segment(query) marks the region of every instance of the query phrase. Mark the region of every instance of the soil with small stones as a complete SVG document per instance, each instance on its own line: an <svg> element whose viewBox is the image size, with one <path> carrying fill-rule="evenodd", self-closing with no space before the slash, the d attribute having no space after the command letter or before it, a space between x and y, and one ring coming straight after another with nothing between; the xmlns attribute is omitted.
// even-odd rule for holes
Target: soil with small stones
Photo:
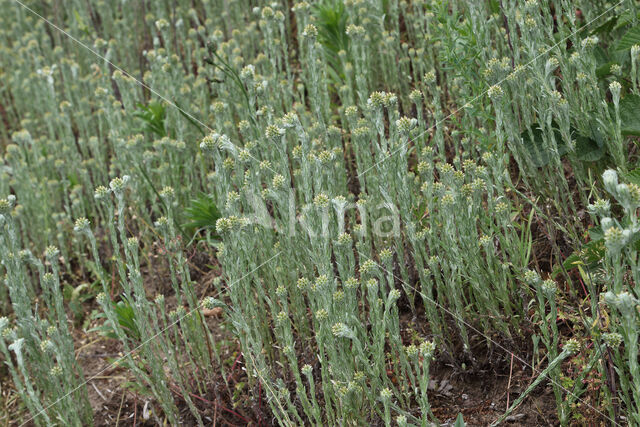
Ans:
<svg viewBox="0 0 640 427"><path fill-rule="evenodd" d="M500 417L510 405L535 377L531 378L530 369L523 369L519 366L515 367L510 379L508 374L466 374L458 372L445 366L441 366L433 373L430 385L431 392L430 399L434 414L443 424L453 424L458 414L462 413L466 424L470 426L480 426L489 425ZM507 419L507 423L511 422L517 425L527 425L544 426L557 424L555 402L551 389L542 387L528 396L520 407Z"/></svg>

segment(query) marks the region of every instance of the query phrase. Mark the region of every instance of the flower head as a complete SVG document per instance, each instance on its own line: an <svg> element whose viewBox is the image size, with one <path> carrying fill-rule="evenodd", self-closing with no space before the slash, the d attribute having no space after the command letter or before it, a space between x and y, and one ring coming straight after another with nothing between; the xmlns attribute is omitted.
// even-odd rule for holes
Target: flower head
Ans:
<svg viewBox="0 0 640 427"><path fill-rule="evenodd" d="M74 231L80 233L85 233L91 230L89 229L90 223L88 219L84 217L77 218L74 224Z"/></svg>

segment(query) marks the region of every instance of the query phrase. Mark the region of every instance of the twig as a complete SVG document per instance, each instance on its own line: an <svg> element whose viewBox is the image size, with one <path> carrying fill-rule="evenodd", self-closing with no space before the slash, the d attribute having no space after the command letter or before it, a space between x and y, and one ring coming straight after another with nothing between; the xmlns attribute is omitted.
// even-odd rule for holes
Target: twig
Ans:
<svg viewBox="0 0 640 427"><path fill-rule="evenodd" d="M119 422L120 416L122 409L124 401L125 393L126 395L126 390L123 390L122 396L119 409L118 412L115 425L118 426Z"/></svg>
<svg viewBox="0 0 640 427"><path fill-rule="evenodd" d="M102 399L106 401L107 399L98 389L95 384L95 383L92 382L91 384L97 393Z"/></svg>
<svg viewBox="0 0 640 427"><path fill-rule="evenodd" d="M188 393L189 396L209 404L217 407L219 406L221 410L228 412L232 414L241 419L248 424L251 422L248 419L236 412L220 404L216 401L211 401L193 393L189 392ZM181 395L180 391L173 386L169 386L171 390L178 395Z"/></svg>
<svg viewBox="0 0 640 427"><path fill-rule="evenodd" d="M511 355L510 370L507 388L507 401L506 406L507 410L509 408L510 398L510 387L512 376L513 363L514 355L512 352Z"/></svg>
<svg viewBox="0 0 640 427"><path fill-rule="evenodd" d="M78 358L81 351L86 348L104 339L103 335L102 337L101 335L100 337L83 345L76 350L76 359Z"/></svg>
<svg viewBox="0 0 640 427"><path fill-rule="evenodd" d="M550 361L548 365L527 388L524 392L522 392L519 396L507 410L504 414L491 424L492 427L496 426L504 421L522 402L542 381L546 379L550 372L558 366L573 353L565 348L557 357Z"/></svg>
<svg viewBox="0 0 640 427"><path fill-rule="evenodd" d="M238 356L236 358L231 368L230 373L227 378L227 384L231 378L231 377L236 366L242 356L242 352L240 352Z"/></svg>

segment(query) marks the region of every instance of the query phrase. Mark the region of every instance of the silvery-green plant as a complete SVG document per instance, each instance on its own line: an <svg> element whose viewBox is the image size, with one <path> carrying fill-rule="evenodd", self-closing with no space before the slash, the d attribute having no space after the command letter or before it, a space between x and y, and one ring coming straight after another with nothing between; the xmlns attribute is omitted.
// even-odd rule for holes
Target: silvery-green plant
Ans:
<svg viewBox="0 0 640 427"><path fill-rule="evenodd" d="M3 287L7 287L13 311L16 317L15 322L10 322L7 317L0 318L0 349L15 386L35 422L39 425L92 423L92 411L87 397L82 368L76 363L73 338L70 332L60 284L60 250L50 245L45 251L46 264L27 250L19 248L21 244L14 215L16 199L13 195L0 200L0 258L4 270ZM38 309L38 304L33 302L35 290L41 292L42 301L49 310L44 317Z"/></svg>
<svg viewBox="0 0 640 427"><path fill-rule="evenodd" d="M15 195L20 202L5 219L3 242L10 246L2 272L13 285L27 276L24 287L4 287L2 311L18 328L33 323L35 297L49 309L45 321L67 332L60 281L85 275L102 287L97 302L107 323L127 353L122 363L151 392L165 418L175 425L182 420L176 397L186 403L197 422L206 423L194 401L210 390L220 364L215 343L199 308L221 306L241 345L251 389L265 390L271 410L282 424L365 424L380 420L406 425L436 422L429 403L428 384L432 365L441 359L478 370L478 333L487 347L497 340L514 347L529 326L529 304L536 300L541 323L534 327L552 362L539 378L558 382L562 354L552 286L518 280L540 259L535 249L543 234L555 243L558 237L575 247L585 226L579 218L590 196L592 178L604 165L631 170L626 105L637 92L637 45L620 51L613 66L602 61L628 22L636 22L634 1L617 6L583 1L474 2L338 1L257 2L250 11L244 2L155 1L140 13L107 2L71 3L64 12L37 5L31 10L6 0L0 9L0 63L4 62L0 135L3 141L0 193ZM601 267L612 294L600 305L599 284L590 283L591 326L603 306L612 318L608 338L622 382L620 393L630 417L637 412L637 377L631 376L636 321L627 320L619 303L626 292L637 300L636 186L618 183L608 171L604 186L617 202L594 206L607 252ZM223 216L206 228L220 235L213 252L222 269L215 297L197 292L185 250L184 209L203 190ZM45 408L49 384L30 372L55 368L37 358L38 340L5 327L8 355L23 356L11 371L31 414ZM158 261L167 267L167 282L178 307L170 311L164 297L147 295L148 247L162 246ZM571 394L553 385L562 423L581 391ZM119 324L115 303L129 307L134 316L134 332ZM77 385L81 373L70 360L53 371ZM425 326L420 337L407 338L406 316ZM72 413L70 405L84 401L63 399L60 408L47 409L45 416ZM37 17L35 11L72 35L75 41ZM42 253L53 244L45 263L28 253ZM606 32L605 18L622 28ZM65 354L73 354L71 340L64 338ZM595 365L596 345L588 362ZM34 328L42 338L46 326Z"/></svg>
<svg viewBox="0 0 640 427"><path fill-rule="evenodd" d="M592 213L598 218L604 235L605 257L602 261L601 265L608 284L605 292L600 300L605 303L612 319L608 332L603 334L604 341L614 354L614 361L620 383L619 396L626 406L630 417L637 423L640 419L638 413L640 398L640 369L638 363L638 338L640 333L638 311L638 293L635 285L638 279L638 251L636 247L636 235L640 230L637 211L640 206L640 187L632 183L621 183L616 171L609 169L602 174L603 187L622 210L622 216L615 218L612 212L612 203L607 200L599 200L589 206ZM592 299L599 296L592 294Z"/></svg>
<svg viewBox="0 0 640 427"><path fill-rule="evenodd" d="M166 312L164 295L158 295L152 300L147 295L142 274L139 250L139 240L135 237L129 237L125 225L126 192L130 178L126 177L111 180L109 187L98 187L95 194L111 220L106 224L114 251L115 268L119 275L120 299L132 309L132 317L138 336L133 336L119 321L104 275L98 275L104 290L97 298L109 325L121 342L126 352L122 361L142 383L149 387L167 417L175 422L179 420L178 409L174 403L173 392L179 392L200 426L204 423L200 413L193 401L193 392L204 393L212 374L209 367L220 361L212 336L201 312L201 308L213 309L218 301L213 298L198 301L194 291L188 267L178 246L179 242L172 220L174 196L173 188L166 187L159 193L167 207L166 216L160 216L154 224L167 251L171 285L177 297L178 306L170 312ZM95 237L86 219L81 218L76 221L75 231L88 237L95 264L103 265L95 246Z"/></svg>

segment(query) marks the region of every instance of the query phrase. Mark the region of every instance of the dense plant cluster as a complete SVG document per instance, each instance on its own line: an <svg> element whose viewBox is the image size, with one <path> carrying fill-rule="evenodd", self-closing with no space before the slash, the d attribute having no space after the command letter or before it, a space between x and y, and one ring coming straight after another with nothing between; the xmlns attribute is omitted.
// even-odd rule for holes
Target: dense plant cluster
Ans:
<svg viewBox="0 0 640 427"><path fill-rule="evenodd" d="M494 0L486 1L325 0L264 2L259 0L110 2L0 0L0 136L1 140L0 199L0 351L5 373L26 410L20 417L40 425L87 425L95 422L74 337L90 328L120 345L122 356L115 361L153 401L155 422L208 424L212 416L200 404L226 373L222 344L204 312L219 309L242 350L249 389L262 392L275 421L284 425L428 425L439 422L430 402L430 376L435 365L447 363L460 372L479 372L514 355L533 377L529 387L493 417L500 424L543 381L552 388L558 420L563 426L592 416L614 424L640 425L639 298L640 177L636 144L640 129L640 37L637 1ZM222 270L210 289L195 279L192 252L204 253ZM500 354L499 362L487 362L487 352ZM155 293L158 271L165 291Z"/></svg>

